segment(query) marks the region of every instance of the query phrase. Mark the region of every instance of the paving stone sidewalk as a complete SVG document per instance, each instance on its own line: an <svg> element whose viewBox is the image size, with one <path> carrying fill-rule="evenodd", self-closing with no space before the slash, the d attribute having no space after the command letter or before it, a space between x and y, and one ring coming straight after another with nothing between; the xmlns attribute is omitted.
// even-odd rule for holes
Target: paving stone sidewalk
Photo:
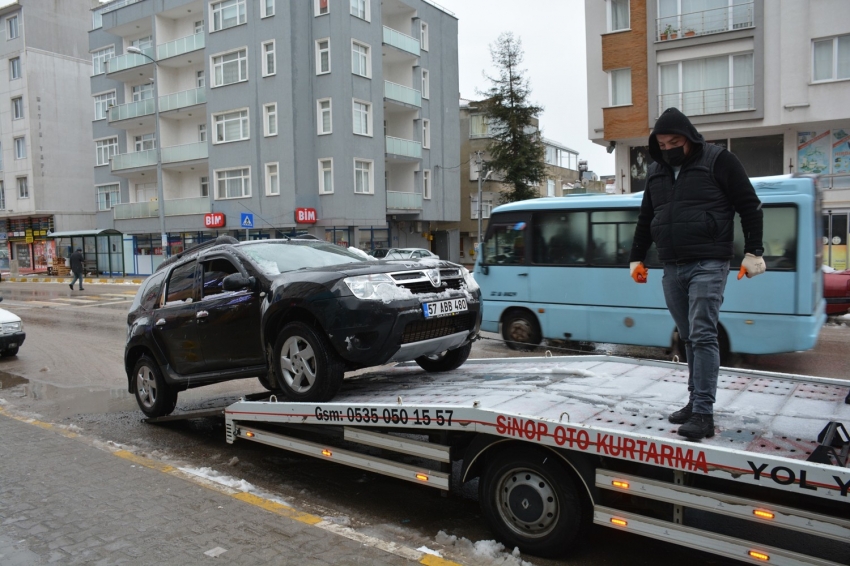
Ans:
<svg viewBox="0 0 850 566"><path fill-rule="evenodd" d="M0 414L0 565L82 564L91 565L131 564L182 565L205 564L286 565L408 565L417 563L292 519L275 514L161 471L144 467L83 442ZM217 548L227 550L216 558L203 554Z"/></svg>

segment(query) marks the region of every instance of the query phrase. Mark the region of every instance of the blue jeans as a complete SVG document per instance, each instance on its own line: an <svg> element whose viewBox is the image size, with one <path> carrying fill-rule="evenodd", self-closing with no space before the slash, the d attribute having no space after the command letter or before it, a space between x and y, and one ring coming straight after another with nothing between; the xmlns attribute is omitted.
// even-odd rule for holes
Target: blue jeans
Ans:
<svg viewBox="0 0 850 566"><path fill-rule="evenodd" d="M720 360L717 325L730 265L728 260L703 259L680 264L665 262L662 283L667 306L676 324L680 339L685 344L689 374L688 388L695 413L713 414Z"/></svg>
<svg viewBox="0 0 850 566"><path fill-rule="evenodd" d="M81 291L83 288L83 274L74 272L73 273L74 276L70 285L73 289L73 285L79 280L79 287Z"/></svg>

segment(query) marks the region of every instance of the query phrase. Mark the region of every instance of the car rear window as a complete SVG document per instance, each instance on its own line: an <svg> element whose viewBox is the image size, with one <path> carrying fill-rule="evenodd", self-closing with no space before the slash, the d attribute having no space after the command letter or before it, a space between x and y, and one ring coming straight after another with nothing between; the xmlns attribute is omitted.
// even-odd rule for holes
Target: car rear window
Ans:
<svg viewBox="0 0 850 566"><path fill-rule="evenodd" d="M322 242L300 241L302 242L264 242L240 246L240 251L250 258L265 274L272 275L305 268L312 268L343 264L364 262L369 260L340 246Z"/></svg>

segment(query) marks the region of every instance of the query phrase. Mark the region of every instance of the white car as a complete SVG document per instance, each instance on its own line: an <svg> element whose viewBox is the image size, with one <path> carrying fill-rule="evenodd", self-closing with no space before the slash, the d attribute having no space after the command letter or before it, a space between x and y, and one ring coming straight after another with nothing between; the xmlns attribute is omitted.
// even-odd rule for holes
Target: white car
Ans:
<svg viewBox="0 0 850 566"><path fill-rule="evenodd" d="M23 324L21 318L14 314L4 309L0 308L0 356L7 357L17 355L19 348L24 341L26 336L23 330ZM0 297L1 302L3 297Z"/></svg>
<svg viewBox="0 0 850 566"><path fill-rule="evenodd" d="M415 260L424 259L429 259L440 260L439 256L426 249L416 248L392 248L385 256L380 258L385 260L402 259L411 259Z"/></svg>

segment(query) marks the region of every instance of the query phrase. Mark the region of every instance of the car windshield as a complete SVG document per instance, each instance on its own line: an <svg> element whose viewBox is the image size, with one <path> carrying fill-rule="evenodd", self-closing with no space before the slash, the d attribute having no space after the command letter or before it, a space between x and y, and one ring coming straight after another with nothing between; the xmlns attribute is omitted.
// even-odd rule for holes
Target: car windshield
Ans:
<svg viewBox="0 0 850 566"><path fill-rule="evenodd" d="M276 275L280 273L306 268L312 268L367 261L366 259L342 247L329 243L310 241L301 241L297 242L268 242L256 243L240 246L241 251L247 256L267 275Z"/></svg>

